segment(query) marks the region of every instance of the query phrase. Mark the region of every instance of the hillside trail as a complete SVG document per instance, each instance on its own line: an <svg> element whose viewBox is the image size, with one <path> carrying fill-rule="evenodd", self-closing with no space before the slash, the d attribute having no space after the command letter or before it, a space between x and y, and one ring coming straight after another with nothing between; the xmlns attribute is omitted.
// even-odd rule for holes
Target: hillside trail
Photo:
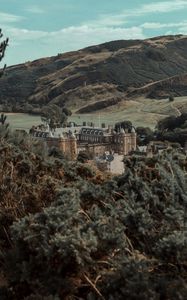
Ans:
<svg viewBox="0 0 187 300"><path fill-rule="evenodd" d="M177 107L173 105L173 103L170 104L172 105L170 105L172 109L176 112L176 116L178 117L181 116L182 113L181 112Z"/></svg>

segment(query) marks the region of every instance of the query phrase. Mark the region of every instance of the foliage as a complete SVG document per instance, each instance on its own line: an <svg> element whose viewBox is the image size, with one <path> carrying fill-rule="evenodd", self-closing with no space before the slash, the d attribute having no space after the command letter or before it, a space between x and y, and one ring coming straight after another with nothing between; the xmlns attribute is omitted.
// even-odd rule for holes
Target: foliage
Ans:
<svg viewBox="0 0 187 300"><path fill-rule="evenodd" d="M1 294L10 293L9 299L31 299L36 296L40 299L98 299L156 299L185 299L187 290L185 279L187 275L186 267L187 263L187 229L186 225L187 191L186 183L187 159L184 153L174 151L163 152L161 156L156 156L152 158L134 157L123 159L126 167L124 175L100 182L95 181L95 174L85 165L76 162L72 163L62 160L58 160L58 164L63 163L63 174L61 180L61 184L57 186L57 191L53 196L53 201L50 206L35 214L28 215L13 224L11 228L11 246L9 251L4 254L4 270L7 276L8 284L8 289L1 290Z"/></svg>
<svg viewBox="0 0 187 300"><path fill-rule="evenodd" d="M59 300L82 299L94 300L99 299L119 300L124 299L135 300L186 299L187 289L187 210L187 161L186 154L177 150L170 150L152 158L138 157L124 157L125 170L124 174L106 180L102 178L89 165L78 162L68 162L60 152L53 148L48 154L44 145L31 139L25 132L11 132L7 125L1 122L0 131L0 264L6 282L0 288L0 298L4 300L33 299ZM166 134L175 135L186 129L186 115L184 114L177 118L172 118L162 121L158 125L158 129ZM53 105L49 113L49 106L45 117L54 128L57 122L62 122L65 111L60 110ZM161 52L152 49L147 52L148 58L156 60L164 60ZM116 131L121 128L130 129L131 125L128 121L116 124Z"/></svg>
<svg viewBox="0 0 187 300"><path fill-rule="evenodd" d="M84 151L80 151L77 157L77 159L78 161L83 163L89 161L87 160L93 159L93 155L91 153Z"/></svg>
<svg viewBox="0 0 187 300"><path fill-rule="evenodd" d="M0 208L0 251L1 249L1 245L9 245L7 232L10 225L13 221L22 217L30 213L35 213L41 211L41 209L53 202L58 188L63 185L74 184L83 177L86 180L97 180L97 176L95 174L88 166L73 162L66 161L61 153L55 149L53 149L48 153L45 143L42 143L32 138L24 132L16 131L12 133L7 125L1 125L0 128Z"/></svg>
<svg viewBox="0 0 187 300"><path fill-rule="evenodd" d="M67 117L71 115L71 111L66 108L63 108L63 109L58 106L54 104L50 104L42 108L41 114L42 116L41 118L43 122L49 124L50 128L53 129L60 126L60 127L66 123L67 119Z"/></svg>
<svg viewBox="0 0 187 300"><path fill-rule="evenodd" d="M177 117L173 116L171 116L167 117L159 121L158 122L156 128L157 132L156 130L157 139L162 140L167 140L171 142L177 142L184 146L186 140L187 126L187 113L184 113Z"/></svg>
<svg viewBox="0 0 187 300"><path fill-rule="evenodd" d="M67 109L69 108L64 107L63 106L62 111L66 116L71 116L72 114L71 110Z"/></svg>
<svg viewBox="0 0 187 300"><path fill-rule="evenodd" d="M131 121L121 121L123 122L119 122L115 124L115 128L114 128L116 132L120 131L121 128L125 129L123 130L127 129L129 130L130 129L131 130L132 129L132 125Z"/></svg>
<svg viewBox="0 0 187 300"><path fill-rule="evenodd" d="M137 143L140 145L147 145L149 142L154 140L154 132L148 127L138 127L136 128L137 138Z"/></svg>
<svg viewBox="0 0 187 300"><path fill-rule="evenodd" d="M169 95L169 101L172 102L174 101L174 96L173 95Z"/></svg>
<svg viewBox="0 0 187 300"><path fill-rule="evenodd" d="M8 46L8 42L9 40L7 37L7 39L1 42L0 45L0 61L4 58L6 47ZM3 70L0 71L0 77L2 76L6 67L6 66L5 64ZM3 36L2 31L0 28L0 40Z"/></svg>
<svg viewBox="0 0 187 300"><path fill-rule="evenodd" d="M2 113L0 118L0 122L3 126L5 124L7 117L4 113Z"/></svg>
<svg viewBox="0 0 187 300"><path fill-rule="evenodd" d="M177 128L180 128L187 120L187 113L184 113L177 117L173 116L171 116L167 117L159 121L157 125L157 129L161 131L162 130L173 130Z"/></svg>

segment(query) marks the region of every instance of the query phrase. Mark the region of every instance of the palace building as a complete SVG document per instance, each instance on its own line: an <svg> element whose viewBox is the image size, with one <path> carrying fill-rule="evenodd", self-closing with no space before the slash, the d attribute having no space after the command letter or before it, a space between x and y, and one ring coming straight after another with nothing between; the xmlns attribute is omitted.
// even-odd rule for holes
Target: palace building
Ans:
<svg viewBox="0 0 187 300"><path fill-rule="evenodd" d="M67 156L72 160L76 159L77 156L80 151L85 151L97 156L103 155L106 151L112 153L117 153L121 155L128 155L130 151L136 150L137 145L136 142L137 136L134 128L123 130L125 129L121 129L117 132L110 126L107 128L96 128L92 126L82 126L62 128L58 128L52 133L47 126L45 129L38 128L33 126L30 132L33 137L40 138L46 142L48 148L55 147L59 149Z"/></svg>

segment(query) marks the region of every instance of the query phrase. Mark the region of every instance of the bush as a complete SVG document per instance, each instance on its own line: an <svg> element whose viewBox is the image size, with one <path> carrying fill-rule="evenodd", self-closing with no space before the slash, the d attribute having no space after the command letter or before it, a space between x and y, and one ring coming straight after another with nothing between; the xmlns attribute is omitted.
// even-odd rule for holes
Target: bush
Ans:
<svg viewBox="0 0 187 300"><path fill-rule="evenodd" d="M84 151L80 151L77 157L77 161L84 163L88 161L89 159L89 154L88 153Z"/></svg>
<svg viewBox="0 0 187 300"><path fill-rule="evenodd" d="M172 102L174 101L174 96L172 95L169 96L169 101Z"/></svg>
<svg viewBox="0 0 187 300"><path fill-rule="evenodd" d="M185 279L187 275L186 268L187 259L186 244L187 231L186 226L187 191L186 182L187 160L184 154L175 150L163 153L150 159L137 157L125 158L125 173L101 184L96 184L76 175L76 172L85 173L80 164L73 163L69 170L68 165L63 168L71 173L75 182L65 188L59 187L59 191L50 207L43 209L40 213L29 215L14 223L11 229L12 248L4 256L4 265L9 285L8 290L11 294L10 299L32 299L33 295L38 295L43 298L52 297L59 299L127 299L131 300L140 299L185 299L187 290Z"/></svg>
<svg viewBox="0 0 187 300"><path fill-rule="evenodd" d="M31 215L14 224L12 228L12 235L15 246L14 250L10 253L6 261L7 271L11 276L11 280L19 286L20 290L24 290L24 286L29 286L28 293L33 290L41 290L44 296L51 294L60 296L63 300L69 294L76 294L84 281L87 279L86 274L90 272L91 265L93 270L98 268L97 263L97 259L102 259L104 252L108 255L114 251L116 246L125 243L121 238L121 227L114 234L113 227L119 225L119 222L112 217L109 209L106 218L106 222L103 222L102 212L97 208L93 208L89 215L81 209L80 196L77 190L66 189L61 191L56 202L50 208L44 209L44 211L34 216Z"/></svg>

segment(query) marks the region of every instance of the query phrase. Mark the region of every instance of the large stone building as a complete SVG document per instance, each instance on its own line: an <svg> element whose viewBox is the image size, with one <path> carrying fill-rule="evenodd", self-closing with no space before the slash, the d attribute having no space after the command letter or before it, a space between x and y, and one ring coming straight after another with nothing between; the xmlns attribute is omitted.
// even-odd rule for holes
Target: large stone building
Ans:
<svg viewBox="0 0 187 300"><path fill-rule="evenodd" d="M77 155L80 151L85 151L94 155L94 156L98 156L103 155L106 151L112 153L117 153L121 155L126 155L133 150L136 150L136 133L134 128L128 130L120 129L119 132L115 132L111 126L108 126L108 128L97 128L85 126L79 126L81 127L66 128L56 129L53 133L47 128L44 130L36 128L32 128L31 132L34 137L43 139L46 141L48 148L55 147L61 150L66 155L71 159L76 159Z"/></svg>

